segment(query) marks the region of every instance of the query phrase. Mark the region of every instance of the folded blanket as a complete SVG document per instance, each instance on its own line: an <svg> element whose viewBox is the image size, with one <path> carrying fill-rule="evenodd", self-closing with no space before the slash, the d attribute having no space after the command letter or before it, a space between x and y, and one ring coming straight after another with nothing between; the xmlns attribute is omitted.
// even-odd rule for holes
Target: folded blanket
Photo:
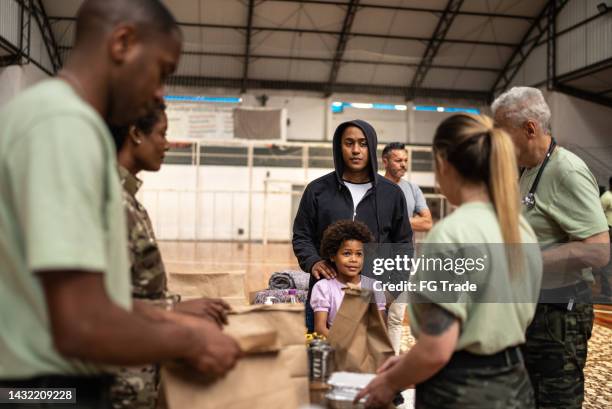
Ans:
<svg viewBox="0 0 612 409"><path fill-rule="evenodd" d="M269 289L277 289L282 290L295 288L295 282L291 275L285 272L276 272L270 277L269 284Z"/></svg>
<svg viewBox="0 0 612 409"><path fill-rule="evenodd" d="M302 271L288 271L288 272L292 277L294 280L296 286L295 288L299 290L303 290L308 291L309 288L310 274L306 273Z"/></svg>
<svg viewBox="0 0 612 409"><path fill-rule="evenodd" d="M294 288L300 290L308 290L309 284L310 275L302 271L287 270L279 272L273 273L269 281L269 289L287 289Z"/></svg>

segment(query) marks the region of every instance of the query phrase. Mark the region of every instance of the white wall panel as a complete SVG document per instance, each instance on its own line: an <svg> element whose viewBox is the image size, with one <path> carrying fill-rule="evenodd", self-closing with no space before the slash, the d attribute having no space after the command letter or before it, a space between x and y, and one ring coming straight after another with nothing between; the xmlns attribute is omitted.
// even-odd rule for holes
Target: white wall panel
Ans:
<svg viewBox="0 0 612 409"><path fill-rule="evenodd" d="M560 75L571 72L612 57L612 19L608 14L600 16L586 24L558 36L557 41L557 74ZM596 5L602 1L592 0L571 0L559 15L557 23L557 30L561 31L599 14Z"/></svg>
<svg viewBox="0 0 612 409"><path fill-rule="evenodd" d="M527 60L524 65L525 71L525 82L531 85L539 83L546 80L547 44L542 44L534 49Z"/></svg>
<svg viewBox="0 0 612 409"><path fill-rule="evenodd" d="M612 165L610 161L612 154L612 146L610 142L610 119L612 115L612 108L606 107L556 92L550 92L545 94L552 111L552 131L560 144L568 147L585 161L598 180L601 185L607 185L608 178L612 173Z"/></svg>
<svg viewBox="0 0 612 409"><path fill-rule="evenodd" d="M54 70L47 50L45 44L40 28L33 18L32 18L30 37L30 54L31 58L39 63L39 64L50 72Z"/></svg>
<svg viewBox="0 0 612 409"><path fill-rule="evenodd" d="M19 48L21 32L20 25L20 7L16 0L0 0L0 36L2 37L16 47Z"/></svg>
<svg viewBox="0 0 612 409"><path fill-rule="evenodd" d="M415 111L415 126L414 133L411 138L411 143L430 144L433 142L433 137L438 126L443 120L453 115L452 113L443 112Z"/></svg>
<svg viewBox="0 0 612 409"><path fill-rule="evenodd" d="M407 130L406 111L376 110L367 109L345 108L344 112L333 114L332 119L332 131L341 123L349 120L358 119L362 119L370 123L376 130L378 137L379 143L392 142L396 141L403 142L407 142ZM361 101L352 101L356 103Z"/></svg>
<svg viewBox="0 0 612 409"><path fill-rule="evenodd" d="M587 60L586 27L582 26L566 34L562 35L557 38L557 75L561 75L578 69L584 66Z"/></svg>
<svg viewBox="0 0 612 409"><path fill-rule="evenodd" d="M546 81L546 61L547 55L546 44L542 44L534 49L517 73L509 87L518 86L533 86L543 81Z"/></svg>
<svg viewBox="0 0 612 409"><path fill-rule="evenodd" d="M195 188L195 182L192 177L195 167L187 166L166 165L158 172L139 175L144 183L138 196L150 215L158 239L165 240L247 240L251 228L250 236L252 240L260 240L285 241L290 240L293 221L292 206L299 201L302 191L292 192L292 186L304 186L311 181L329 172L333 169L309 169L307 180L303 168L271 168L259 167L253 168L253 188L251 196L248 188L249 172L247 167L237 168L225 166L202 166L199 170L202 184L199 190ZM408 178L422 186L434 186L435 180L432 172L414 172ZM181 187L162 189L158 187L173 185L180 180ZM193 182L192 187L185 186L185 180ZM268 190L266 195L264 180L268 180ZM251 200L249 213L249 197Z"/></svg>
<svg viewBox="0 0 612 409"><path fill-rule="evenodd" d="M48 75L37 67L32 64L22 66L14 65L0 69L0 107L12 99L16 95L24 89L44 79L48 78Z"/></svg>
<svg viewBox="0 0 612 409"><path fill-rule="evenodd" d="M612 16L608 13L607 17L600 18L591 22L586 26L587 38L587 64L592 64L612 57Z"/></svg>
<svg viewBox="0 0 612 409"><path fill-rule="evenodd" d="M328 109L326 100L321 98L291 97L271 96L267 106L287 109L287 117L290 122L287 128L287 140L303 140L320 141L324 140L325 132L325 111Z"/></svg>
<svg viewBox="0 0 612 409"><path fill-rule="evenodd" d="M0 68L0 108L14 97L20 90L20 84L22 72L21 73L22 68L19 66L9 66L4 68Z"/></svg>
<svg viewBox="0 0 612 409"><path fill-rule="evenodd" d="M582 0L569 0L567 3L558 15L557 20L557 30L561 31L582 21L586 18L586 8L585 6L588 1Z"/></svg>

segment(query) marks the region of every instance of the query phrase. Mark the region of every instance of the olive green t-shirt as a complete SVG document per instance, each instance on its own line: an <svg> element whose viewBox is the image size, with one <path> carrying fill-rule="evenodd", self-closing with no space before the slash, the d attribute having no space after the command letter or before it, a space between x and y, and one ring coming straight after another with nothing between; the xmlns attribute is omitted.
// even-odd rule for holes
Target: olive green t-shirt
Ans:
<svg viewBox="0 0 612 409"><path fill-rule="evenodd" d="M550 245L585 239L591 236L608 230L608 225L600 202L597 182L585 163L577 156L563 147L556 147L543 171L535 193L536 204L531 210L522 204L523 214L533 229L540 244L545 248ZM582 279L593 281L591 269L584 269L575 273L565 272L556 274L546 273L543 279L543 288L555 288L573 284ZM527 195L541 165L524 171L519 181L521 198Z"/></svg>
<svg viewBox="0 0 612 409"><path fill-rule="evenodd" d="M499 223L492 204L481 202L470 202L460 206L450 215L436 224L426 237L422 249L423 257L430 257L435 253L440 251L450 253L447 249L454 248L477 248L478 258L482 257L484 268L481 272L463 273L462 277L477 285L478 293L462 293L456 302L439 302L444 297L439 286L435 292L427 290L417 291L417 294L447 310L460 320L460 333L455 351L464 350L477 354L494 354L508 347L524 343L526 330L533 317L539 293L542 273L542 263L541 256L535 235L524 218L520 218L521 247L525 264L522 272L512 272L515 278L511 279L506 251ZM433 275L423 269L418 269L410 281L416 283L422 280L431 280ZM414 313L414 303L409 306L412 328L418 338L419 328ZM449 276L457 273L450 271Z"/></svg>
<svg viewBox="0 0 612 409"><path fill-rule="evenodd" d="M603 210L607 220L608 225L612 227L612 191L608 190L602 195L600 199Z"/></svg>
<svg viewBox="0 0 612 409"><path fill-rule="evenodd" d="M68 84L58 79L48 79L25 91L7 104L0 112L0 325L0 379L20 379L47 374L91 374L103 371L99 366L60 356L54 348L42 284L36 272L64 270L84 270L103 274L106 291L113 302L127 309L131 308L131 302L126 225L120 185L116 169L116 153L109 131L100 115L76 95Z"/></svg>

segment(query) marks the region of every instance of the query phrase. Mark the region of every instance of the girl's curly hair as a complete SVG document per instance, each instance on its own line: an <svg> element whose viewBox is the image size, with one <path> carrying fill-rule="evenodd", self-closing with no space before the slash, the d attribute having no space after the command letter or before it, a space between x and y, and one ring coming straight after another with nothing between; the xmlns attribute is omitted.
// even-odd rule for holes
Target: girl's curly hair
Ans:
<svg viewBox="0 0 612 409"><path fill-rule="evenodd" d="M324 232L320 249L320 255L325 259L330 260L338 251L345 240L356 240L365 243L373 242L374 238L368 227L363 223L358 221L342 220L329 225Z"/></svg>

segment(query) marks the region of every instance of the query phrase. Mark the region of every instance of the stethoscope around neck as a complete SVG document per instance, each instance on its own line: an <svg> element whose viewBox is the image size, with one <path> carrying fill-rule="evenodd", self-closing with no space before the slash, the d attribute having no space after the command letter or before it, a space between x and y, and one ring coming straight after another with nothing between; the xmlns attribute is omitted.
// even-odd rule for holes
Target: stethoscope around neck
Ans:
<svg viewBox="0 0 612 409"><path fill-rule="evenodd" d="M555 138L551 136L551 141L545 157L543 162L539 169L535 179L527 195L522 198L521 203L527 207L530 210L534 208L536 204L536 200L535 193L544 169L546 166L557 144ZM521 175L524 173L525 168L521 168Z"/></svg>

